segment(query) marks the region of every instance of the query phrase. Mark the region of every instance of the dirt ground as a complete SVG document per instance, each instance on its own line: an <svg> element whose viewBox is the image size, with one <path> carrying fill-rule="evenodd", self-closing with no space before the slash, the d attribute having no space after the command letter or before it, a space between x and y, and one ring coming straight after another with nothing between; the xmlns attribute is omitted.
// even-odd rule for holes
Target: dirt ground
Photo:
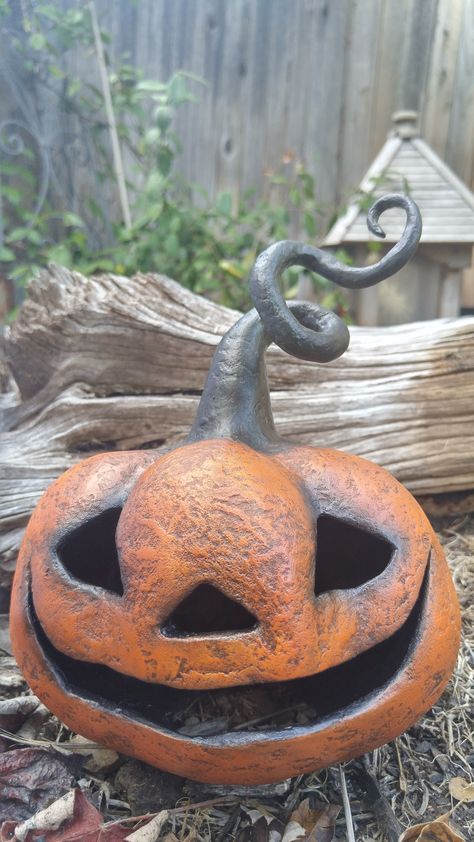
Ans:
<svg viewBox="0 0 474 842"><path fill-rule="evenodd" d="M143 816L166 809L159 837L186 842L231 842L277 842L295 839L288 830L288 821L295 810L307 798L304 809L314 818L328 804L342 806L335 820L335 840L351 839L342 802L342 788L346 783L354 838L359 842L391 840L406 828L450 813L450 820L467 841L474 838L474 796L461 800L456 796L459 780L472 783L474 776L474 515L439 514L432 519L446 551L461 604L463 616L463 641L454 675L438 704L416 725L396 740L362 758L345 764L344 768L332 767L317 774L306 775L274 785L250 789L230 787L211 787L178 779L133 760L98 752L91 766L90 753L77 755L78 746L71 746L71 733L53 717L40 709L25 719L14 739L7 734L13 730L0 713L0 759L13 751L28 748L42 749L67 742L67 752L75 751L76 767L69 765L70 785L81 789L102 813L106 829L111 821L122 823L131 816ZM29 694L9 653L5 620L0 632L0 698L7 699ZM0 820L15 818L8 778L0 769ZM315 841L331 839L332 829L312 837ZM335 818L336 809L324 813ZM130 831L134 822L124 822ZM41 790L41 780L33 785Z"/></svg>

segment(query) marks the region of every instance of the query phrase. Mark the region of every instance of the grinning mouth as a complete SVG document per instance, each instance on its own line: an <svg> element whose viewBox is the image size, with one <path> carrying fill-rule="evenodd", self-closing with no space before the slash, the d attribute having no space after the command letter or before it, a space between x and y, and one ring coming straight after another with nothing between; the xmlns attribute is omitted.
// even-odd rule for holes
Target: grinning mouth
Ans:
<svg viewBox="0 0 474 842"><path fill-rule="evenodd" d="M103 665L79 661L64 654L55 648L44 632L36 614L30 589L28 603L28 618L44 657L58 684L66 693L75 695L107 711L158 730L205 742L218 740L222 744L239 735L256 733L272 738L288 729L313 730L336 718L340 719L362 707L376 703L376 698L396 677L416 651L425 610L429 573L428 565L418 597L406 621L391 637L344 663L313 675L284 682L249 685L212 690L186 690L150 683L127 676ZM194 713L205 723L193 731L186 723ZM210 725L206 731L206 719Z"/></svg>

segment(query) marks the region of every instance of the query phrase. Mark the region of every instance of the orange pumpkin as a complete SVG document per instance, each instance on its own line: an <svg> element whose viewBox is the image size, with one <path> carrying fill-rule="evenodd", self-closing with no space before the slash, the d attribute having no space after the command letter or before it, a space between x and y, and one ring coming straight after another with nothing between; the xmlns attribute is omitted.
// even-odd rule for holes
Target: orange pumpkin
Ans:
<svg viewBox="0 0 474 842"><path fill-rule="evenodd" d="M407 197L390 196L378 201L369 214L369 226L380 235L377 219L383 209L398 204L408 211L403 239L376 265L365 269L344 268L322 252L292 243L280 243L263 253L252 270L251 286L257 310L246 315L228 332L217 349L193 429L185 444L158 458L153 451L100 454L74 466L48 489L35 510L25 535L14 583L11 626L15 657L34 691L69 727L95 740L174 773L204 781L260 783L310 771L373 749L402 732L435 702L450 676L459 644L459 610L444 555L426 517L409 493L386 471L361 458L335 451L291 445L277 436L272 420L263 354L271 339L297 356L323 361L337 357L347 347L348 331L335 315L310 304L293 304L288 311L275 282L285 267L296 264L314 269L346 286L367 286L389 275L412 255L422 229L417 208ZM174 714L199 701L238 703L256 686L265 698L290 695L294 705L305 704L306 721L227 729L221 734L191 737L177 731Z"/></svg>

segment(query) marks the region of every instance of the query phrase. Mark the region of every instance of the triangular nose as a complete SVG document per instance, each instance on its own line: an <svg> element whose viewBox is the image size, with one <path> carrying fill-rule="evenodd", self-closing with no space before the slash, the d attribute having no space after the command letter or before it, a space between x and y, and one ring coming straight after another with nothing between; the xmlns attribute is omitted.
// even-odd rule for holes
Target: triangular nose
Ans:
<svg viewBox="0 0 474 842"><path fill-rule="evenodd" d="M211 584L203 583L198 586L179 603L162 626L162 633L169 637L179 637L211 635L234 632L251 631L258 623L257 619L242 605L227 596Z"/></svg>

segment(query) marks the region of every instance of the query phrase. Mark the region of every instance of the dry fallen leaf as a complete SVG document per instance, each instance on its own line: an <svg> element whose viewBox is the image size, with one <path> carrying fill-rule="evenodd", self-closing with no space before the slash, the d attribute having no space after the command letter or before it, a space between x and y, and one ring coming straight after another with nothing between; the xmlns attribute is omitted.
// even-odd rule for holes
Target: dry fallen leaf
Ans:
<svg viewBox="0 0 474 842"><path fill-rule="evenodd" d="M113 750L105 748L99 745L93 746L90 740L80 735L73 735L68 744L74 747L74 751L87 757L85 761L84 768L94 774L108 772L112 770L119 760L119 755ZM80 748L82 744L85 748Z"/></svg>
<svg viewBox="0 0 474 842"><path fill-rule="evenodd" d="M40 704L39 699L35 696L21 696L9 699L0 700L0 728L15 733L17 730L28 717Z"/></svg>
<svg viewBox="0 0 474 842"><path fill-rule="evenodd" d="M250 822L247 826L241 827L236 837L236 842L281 842L281 825L269 811L262 805L258 805L260 809L254 808L250 808L245 805L241 805L241 813L245 820Z"/></svg>
<svg viewBox="0 0 474 842"><path fill-rule="evenodd" d="M24 687L25 681L20 671L14 658L10 656L5 656L0 659L0 687L3 689L19 688Z"/></svg>
<svg viewBox="0 0 474 842"><path fill-rule="evenodd" d="M70 790L74 783L74 773L79 772L82 765L82 758L66 758L46 749L30 748L22 748L0 754L0 821L11 819L18 822L28 818Z"/></svg>
<svg viewBox="0 0 474 842"><path fill-rule="evenodd" d="M325 806L316 822L314 827L307 837L306 842L331 842L334 838L336 819L340 811L340 807L332 804L329 804Z"/></svg>
<svg viewBox="0 0 474 842"><path fill-rule="evenodd" d="M75 788L25 821L18 823L9 820L3 823L0 832L0 842L15 840L19 842L68 842L128 842L155 842L163 825L168 817L168 811L163 811L146 824L137 830L131 830L120 823L104 824L102 815L96 807L91 804L83 792Z"/></svg>
<svg viewBox="0 0 474 842"><path fill-rule="evenodd" d="M305 839L306 835L306 831L304 827L296 821L290 819L285 828L283 836L281 842L296 842L296 840L301 840Z"/></svg>
<svg viewBox="0 0 474 842"><path fill-rule="evenodd" d="M449 791L453 798L459 801L471 802L474 801L474 782L470 782L461 777L453 777L449 783Z"/></svg>
<svg viewBox="0 0 474 842"><path fill-rule="evenodd" d="M125 842L155 842L159 837L160 831L167 820L169 815L169 810L163 810L144 826L130 833L125 838Z"/></svg>
<svg viewBox="0 0 474 842"><path fill-rule="evenodd" d="M284 832L281 842L296 842L296 840L301 840L301 842L332 842L334 837L335 825L335 821L340 811L338 806L330 804L322 805L317 808L311 808L309 799L304 799L292 814Z"/></svg>
<svg viewBox="0 0 474 842"><path fill-rule="evenodd" d="M293 812L290 817L290 821L296 822L302 826L306 831L310 831L314 826L321 813L321 809L325 809L323 805L318 805L317 809L311 809L310 803L310 799L308 798L303 800Z"/></svg>
<svg viewBox="0 0 474 842"><path fill-rule="evenodd" d="M405 831L400 837L399 842L466 842L463 836L459 835L442 817L434 821L420 824L414 826Z"/></svg>
<svg viewBox="0 0 474 842"><path fill-rule="evenodd" d="M16 733L17 738L24 740L33 744L38 737L42 729L44 724L51 716L50 711L40 702L35 709L21 726Z"/></svg>
<svg viewBox="0 0 474 842"><path fill-rule="evenodd" d="M0 613L0 651L6 652L10 655L12 655L11 641L10 637L9 628L9 613Z"/></svg>
<svg viewBox="0 0 474 842"><path fill-rule="evenodd" d="M14 829L14 838L23 842L30 836L30 839L33 831L50 831L57 830L67 821L71 820L74 814L75 790L71 790L63 796L55 801L49 806L38 812L33 816L18 824Z"/></svg>
<svg viewBox="0 0 474 842"><path fill-rule="evenodd" d="M114 825L108 829L103 824L103 818L101 814L88 800L82 791L75 789L72 816L58 829L41 835L41 839L45 842L123 842L130 830L118 825ZM27 836L24 842L34 842L36 836Z"/></svg>

